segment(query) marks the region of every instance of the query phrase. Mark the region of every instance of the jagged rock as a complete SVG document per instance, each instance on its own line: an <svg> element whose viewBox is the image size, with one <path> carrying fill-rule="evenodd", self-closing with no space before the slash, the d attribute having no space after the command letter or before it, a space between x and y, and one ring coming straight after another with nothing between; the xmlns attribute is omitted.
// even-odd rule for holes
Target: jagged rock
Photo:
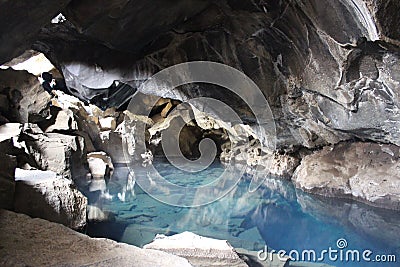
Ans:
<svg viewBox="0 0 400 267"><path fill-rule="evenodd" d="M333 197L341 197L352 198L366 202L372 205L389 209L400 210L400 177L397 170L400 168L400 148L394 145L357 142L355 143L341 143L333 147L325 147L321 150L303 158L300 165L294 173L293 180L296 186L308 192Z"/></svg>
<svg viewBox="0 0 400 267"><path fill-rule="evenodd" d="M16 157L17 163L18 168L23 168L38 167L33 157L30 155L25 142L19 139L24 128L22 124L18 123L7 123L0 126L0 151L5 154L11 155Z"/></svg>
<svg viewBox="0 0 400 267"><path fill-rule="evenodd" d="M87 159L89 166L90 171L93 178L94 179L103 179L106 177L110 178L112 176L114 168L111 158L104 152L93 152L87 154Z"/></svg>
<svg viewBox="0 0 400 267"><path fill-rule="evenodd" d="M57 112L53 115L51 116L54 116L54 122L48 127L43 131L47 132L51 132L70 131L74 131L78 130L78 126L76 121L75 120L72 110L67 109L69 110L62 109Z"/></svg>
<svg viewBox="0 0 400 267"><path fill-rule="evenodd" d="M299 158L286 153L282 153L265 150L262 150L259 140L255 139L254 140L246 144L237 147L233 150L226 148L226 144L223 145L223 150L220 156L220 159L223 164L229 164L234 157L236 165L237 164L250 166L254 168L258 166L257 170L260 174L268 176L271 175L278 178L289 179L291 178L296 168L301 163Z"/></svg>
<svg viewBox="0 0 400 267"><path fill-rule="evenodd" d="M86 176L87 172L85 168L85 153L84 138L77 136L67 135L56 133L39 133L33 134L25 130L24 135L21 140L25 141L29 153L35 160L40 169L53 171L69 179L79 179Z"/></svg>
<svg viewBox="0 0 400 267"><path fill-rule="evenodd" d="M0 69L0 92L7 95L9 104L7 112L2 113L2 115L8 118L12 122L28 123L29 119L29 116L40 113L47 105L50 100L50 96L42 87L37 77L25 71L16 71L11 69L3 70Z"/></svg>
<svg viewBox="0 0 400 267"><path fill-rule="evenodd" d="M183 232L183 233L170 236L161 235L157 235L153 241L153 242L144 246L145 249L154 249L164 251L188 259L190 263L196 266L247 266L244 261L240 259L232 246L225 240L219 240L200 236L190 232Z"/></svg>
<svg viewBox="0 0 400 267"><path fill-rule="evenodd" d="M86 224L86 211L87 199L76 189L71 180L66 179L59 176L54 172L50 171L30 170L24 170L17 168L15 174L16 186L14 200L14 208L16 212L20 212L32 216L60 223L74 229L82 229Z"/></svg>
<svg viewBox="0 0 400 267"><path fill-rule="evenodd" d="M137 247L117 242L107 239L103 239L91 238L85 235L79 233L59 224L53 223L40 219L33 219L25 215L3 210L0 210L0 238L2 241L2 246L0 250L0 265L5 266L78 266L114 266L129 267L133 266L140 267L150 266L181 267L191 267L187 260L161 251L141 249Z"/></svg>
<svg viewBox="0 0 400 267"><path fill-rule="evenodd" d="M0 5L0 10L1 25L7 25L7 27L2 28L0 32L0 40L2 44L0 51L0 64L6 62L23 53L26 49L30 48L31 44L41 27L42 27L49 23L53 17L63 9L70 0L65 0L53 1L43 0L37 1L34 6L30 1L24 1L17 3L13 1L2 1ZM25 15L27 10L29 10L29 16Z"/></svg>
<svg viewBox="0 0 400 267"><path fill-rule="evenodd" d="M15 138L15 137L17 138L20 136L22 128L22 124L18 123L6 123L8 124L1 125L0 128L0 142L2 142L8 139Z"/></svg>
<svg viewBox="0 0 400 267"><path fill-rule="evenodd" d="M16 157L4 154L0 154L0 162L2 162L2 166L0 169L0 208L5 209L12 209L14 205L15 180L15 170L17 166L17 162Z"/></svg>
<svg viewBox="0 0 400 267"><path fill-rule="evenodd" d="M122 135L123 133L119 130L115 130L117 131L105 131L99 132L99 135L95 143L96 148L105 152L109 155L114 163L126 163L126 161L122 148Z"/></svg>
<svg viewBox="0 0 400 267"><path fill-rule="evenodd" d="M170 102L172 101L169 101L162 110L160 114L163 118L166 118L168 114L173 107L172 103Z"/></svg>
<svg viewBox="0 0 400 267"><path fill-rule="evenodd" d="M91 9L89 0L67 7L70 23L44 28L36 46L61 66L68 86L84 99L113 91L110 85L116 80L128 83L135 88L157 71L174 64L196 60L209 60L223 63L241 70L252 78L269 101L277 124L278 149L295 150L300 146L312 148L351 139L355 137L399 144L398 127L398 108L399 98L396 92L399 87L398 71L398 37L395 11L398 4L394 1L347 1L336 0L284 1L277 3L232 0L224 3L188 1L184 10L181 2L170 5L168 14L179 14L173 18L164 14L157 18L166 26L162 29L154 26L159 23L151 20L135 29L141 31L134 35L126 26L137 19L136 5L114 3L125 8L114 14L114 4L103 5L103 14ZM158 88L141 88L145 93L182 100L203 96L215 98L223 101L233 108L246 123L252 123L253 116L237 97L222 88L192 84L175 89L171 92ZM142 41L148 45L150 39L152 44L143 50ZM82 59L82 63L76 63L72 58ZM96 19L87 16L88 9ZM179 19L184 12L185 21ZM132 54L139 55L134 60ZM170 23L174 20L172 31Z"/></svg>

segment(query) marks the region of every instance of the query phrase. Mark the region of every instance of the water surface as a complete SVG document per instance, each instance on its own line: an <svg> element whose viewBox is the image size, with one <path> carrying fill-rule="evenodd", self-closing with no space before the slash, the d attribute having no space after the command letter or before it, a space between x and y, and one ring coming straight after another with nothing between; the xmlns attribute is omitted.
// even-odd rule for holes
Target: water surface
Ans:
<svg viewBox="0 0 400 267"><path fill-rule="evenodd" d="M104 211L115 213L115 222L91 224L88 231L90 235L108 237L118 241L140 246L150 242L157 233L169 235L189 231L205 236L228 240L234 247L257 251L267 246L272 249L289 251L315 250L318 258L322 250L331 248L340 251L337 246L337 239L346 240L348 246L341 251L357 249L361 252L368 249L373 252L371 258L378 254L396 255L397 263L358 262L332 261L326 254L323 262L336 266L400 266L400 216L398 212L375 208L358 202L312 196L294 188L291 182L268 178L259 189L254 192L248 191L249 181L244 176L235 188L223 198L211 204L195 208L174 207L156 201L135 185L133 193L127 192L121 196L121 191L126 185L129 170L125 167L118 167L108 185L109 193L114 196L112 200L104 200L96 204ZM217 163L197 174L186 173L172 167L167 163L161 161L154 164L159 173L175 184L190 186L197 186L206 184L215 179L223 172L223 168Z"/></svg>

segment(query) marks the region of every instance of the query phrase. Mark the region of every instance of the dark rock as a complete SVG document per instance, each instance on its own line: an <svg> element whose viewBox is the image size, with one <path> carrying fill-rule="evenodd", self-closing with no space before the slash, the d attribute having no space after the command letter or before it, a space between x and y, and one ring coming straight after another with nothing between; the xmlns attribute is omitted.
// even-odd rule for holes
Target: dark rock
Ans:
<svg viewBox="0 0 400 267"><path fill-rule="evenodd" d="M15 170L17 166L17 162L15 157L10 155L0 154L0 162L2 162L2 168L0 168L0 208L5 209L13 209L14 205L15 180Z"/></svg>
<svg viewBox="0 0 400 267"><path fill-rule="evenodd" d="M10 122L27 123L30 116L38 114L45 108L50 100L50 96L42 87L37 77L25 71L16 71L11 69L3 70L0 69L0 91L3 95L7 95L7 106L3 107L4 111L1 111L2 115L6 117Z"/></svg>
<svg viewBox="0 0 400 267"><path fill-rule="evenodd" d="M2 25L0 32L0 40L1 44L0 51L0 64L4 63L16 57L30 47L35 38L35 36L41 28L50 22L71 0L60 0L54 1L42 0L33 2L25 0L16 2L11 0L1 1L0 8L0 25Z"/></svg>

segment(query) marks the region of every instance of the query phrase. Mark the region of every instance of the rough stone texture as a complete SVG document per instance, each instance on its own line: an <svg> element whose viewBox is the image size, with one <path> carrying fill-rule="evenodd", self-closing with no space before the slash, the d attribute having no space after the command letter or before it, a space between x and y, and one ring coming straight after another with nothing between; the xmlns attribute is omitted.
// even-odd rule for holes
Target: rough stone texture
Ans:
<svg viewBox="0 0 400 267"><path fill-rule="evenodd" d="M16 71L11 69L3 70L0 69L0 94L7 96L8 102L8 106L3 107L7 110L1 112L1 114L7 118L11 122L27 123L29 119L29 116L40 113L47 105L50 100L49 93L45 92L36 76L31 74L26 71Z"/></svg>
<svg viewBox="0 0 400 267"><path fill-rule="evenodd" d="M372 205L389 209L400 210L400 178L398 170L400 167L400 148L393 145L370 143L357 142L355 143L341 143L333 147L327 147L310 155L303 158L301 164L296 170L293 177L293 181L297 187L309 192L327 196L337 196L341 197L352 198L366 202Z"/></svg>
<svg viewBox="0 0 400 267"><path fill-rule="evenodd" d="M85 153L84 138L79 136L75 136L56 133L30 133L30 127L28 126L20 140L25 141L27 148L29 152L35 160L40 169L53 171L69 179L78 179L83 176L86 176L87 172L85 168Z"/></svg>
<svg viewBox="0 0 400 267"><path fill-rule="evenodd" d="M59 176L54 172L50 171L28 170L16 169L15 177L16 183L14 199L14 211L23 213L33 217L36 217L63 224L73 229L82 229L86 224L86 211L87 199L78 190L73 184L71 180L66 179Z"/></svg>
<svg viewBox="0 0 400 267"><path fill-rule="evenodd" d="M163 267L166 266L181 267L192 266L184 259L164 252L147 249L141 249L137 247L120 243L107 239L95 239L76 232L61 225L49 222L42 219L32 219L28 216L11 212L10 211L0 210L0 238L2 242L0 249L0 265L5 266L116 266L127 267L134 266L138 267L145 266Z"/></svg>
<svg viewBox="0 0 400 267"><path fill-rule="evenodd" d="M67 7L66 17L71 21L43 29L36 47L46 53L62 70L71 91L83 98L90 99L109 90L114 80L119 80L136 88L146 79L159 70L177 63L195 60L208 60L225 63L242 71L255 81L269 101L277 123L279 148L290 149L299 146L314 147L335 143L355 137L400 144L398 133L398 90L399 86L398 51L394 9L399 5L393 1L353 1L325 0L262 2L229 0L216 2L187 1L183 7L182 1L168 6L160 5L156 10L166 9L157 20L138 21L136 16L143 16L152 10L153 6L136 14L138 8L148 4L113 2L104 5L101 12L91 8L92 1L74 2ZM222 88L198 85L180 87L173 95L177 99L184 100L199 96L209 96L222 100L232 107L246 121L251 123L252 117L248 109L239 100ZM146 92L162 96L172 95L160 89L148 88ZM131 33L132 24L136 34ZM163 27L157 27L162 20ZM79 58L81 63L72 60ZM391 36L389 40L383 36Z"/></svg>
<svg viewBox="0 0 400 267"><path fill-rule="evenodd" d="M19 1L6 0L1 2L0 7L0 25L3 25L0 31L0 40L1 44L0 51L0 64L6 62L23 53L26 49L30 47L31 43L35 40L35 36L41 28L50 22L52 18L56 16L71 0L59 0L55 1L43 0L32 2L27 0Z"/></svg>
<svg viewBox="0 0 400 267"><path fill-rule="evenodd" d="M184 233L174 235L168 237L164 235L157 235L152 243L145 245L144 248L161 250L182 257L187 258L192 265L197 266L248 266L239 257L230 244L225 240L219 240L200 236L190 232L182 232Z"/></svg>
<svg viewBox="0 0 400 267"><path fill-rule="evenodd" d="M12 209L14 205L15 180L15 170L17 166L17 162L16 157L4 154L0 154L0 162L2 162L2 166L0 169L0 208L5 209Z"/></svg>

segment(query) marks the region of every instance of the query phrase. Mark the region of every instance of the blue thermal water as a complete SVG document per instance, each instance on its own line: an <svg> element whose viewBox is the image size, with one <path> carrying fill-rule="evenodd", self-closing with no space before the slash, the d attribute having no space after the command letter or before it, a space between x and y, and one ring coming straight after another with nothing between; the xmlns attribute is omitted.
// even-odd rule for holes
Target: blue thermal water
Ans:
<svg viewBox="0 0 400 267"><path fill-rule="evenodd" d="M290 251L297 250L301 254L305 250L315 250L317 259L322 257L320 253L324 250L337 250L338 260L330 260L326 253L323 262L335 266L400 266L400 213L393 211L374 208L358 202L312 196L294 188L289 181L268 178L259 189L252 193L248 191L249 181L244 176L235 188L223 198L209 205L193 208L174 207L158 202L141 190L139 186L134 187L134 193L122 201L115 197L111 200L106 200L101 203L101 210L115 213L115 221L104 224L91 224L88 231L90 235L108 237L118 241L141 246L152 241L156 234L172 234L190 231L201 235L219 239L227 239L234 247L257 251L264 248L266 244L270 249ZM196 174L186 173L175 168L164 162L159 162L154 164L160 174L173 183L189 186L197 186L206 184L217 178L225 170L217 163L205 170ZM371 250L373 254L368 256L372 259L378 254L396 255L397 263L364 262L362 258L360 263L349 256L347 263L345 255L340 261L340 250L337 246L338 239L346 239L347 247L342 249L342 254L349 250L359 250L360 258L364 250ZM115 195L126 182L129 170L125 167L118 167L108 185L110 193Z"/></svg>

